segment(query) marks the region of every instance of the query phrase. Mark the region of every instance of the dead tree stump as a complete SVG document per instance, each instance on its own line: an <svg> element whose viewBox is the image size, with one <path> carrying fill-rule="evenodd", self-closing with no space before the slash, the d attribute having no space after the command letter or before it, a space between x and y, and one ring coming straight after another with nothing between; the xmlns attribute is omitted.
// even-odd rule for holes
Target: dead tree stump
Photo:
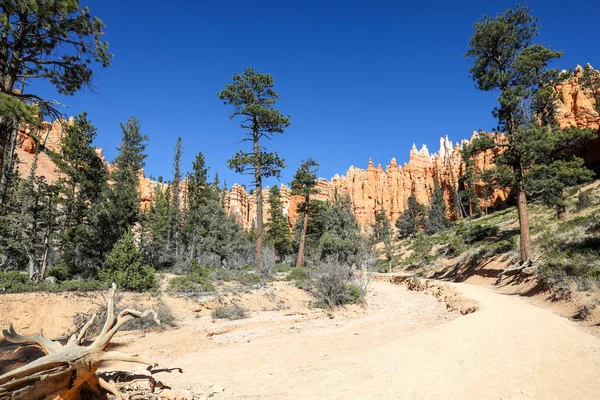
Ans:
<svg viewBox="0 0 600 400"><path fill-rule="evenodd" d="M35 399L74 400L79 399L82 389L98 395L108 391L118 399L123 399L123 396L116 387L97 376L96 372L103 361L121 361L145 364L151 367L156 366L154 362L135 355L107 350L111 340L123 324L132 319L139 318L152 314L156 322L160 323L157 313L151 309L142 312L128 309L124 310L115 318L115 298L116 286L114 282L108 294L107 305L107 317L101 333L90 345L84 346L86 332L97 317L94 313L78 333L73 334L65 345L44 337L42 333L24 336L17 334L11 324L8 330L2 331L7 341L18 344L39 346L46 355L28 364L0 376L0 400L17 399Z"/></svg>

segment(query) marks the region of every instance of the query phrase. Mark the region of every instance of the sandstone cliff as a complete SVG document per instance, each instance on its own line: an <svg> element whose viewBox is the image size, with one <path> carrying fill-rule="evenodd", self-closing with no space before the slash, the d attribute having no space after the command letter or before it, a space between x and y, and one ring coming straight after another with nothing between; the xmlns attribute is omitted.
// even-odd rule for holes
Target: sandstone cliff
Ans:
<svg viewBox="0 0 600 400"><path fill-rule="evenodd" d="M394 223L405 210L408 197L413 193L420 204L428 204L436 179L444 193L444 197L448 207L452 201L453 185L458 185L458 179L465 171L465 167L461 160L460 150L462 145L476 137L478 133L474 132L470 139L454 145L447 137L441 138L439 151L432 156L424 145L419 151L414 144L409 154L409 161L400 167L394 157L384 170L380 164L376 167L370 159L365 170L351 166L344 176L335 175L331 180L320 179L318 183L319 192L316 199L333 201L335 194L350 197L352 210L362 228L368 228L374 221L376 211L383 209ZM554 86L562 99L557 103L558 121L562 127L572 126L589 127L600 131L600 117L594 108L594 99L590 92L583 90L579 82L583 68L579 66L575 69L573 78ZM255 218L255 197L248 195L242 187L235 185L227 196L226 205L228 210L236 215L238 219L245 227L249 227ZM287 192L284 203L291 227L297 217L296 207L303 200L295 196L288 196L289 189L282 185L282 192ZM600 165L600 138L590 142L585 152L581 154L589 165ZM492 167L498 154L496 150L480 154L475 161L475 168L480 172ZM490 199L480 199L483 206L492 207L507 200L508 192L498 190L493 193ZM501 142L507 139L501 135L494 135L495 140ZM477 190L481 194L481 187L477 185Z"/></svg>
<svg viewBox="0 0 600 400"><path fill-rule="evenodd" d="M413 193L421 204L428 204L436 180L442 188L447 205L451 203L453 189L465 168L461 161L460 148L467 140L454 144L446 137L440 139L440 147L437 153L431 155L425 145L419 151L414 144L409 154L409 161L400 166L394 158L384 170L380 163L377 167L370 159L366 169L350 167L344 176L336 175L330 180L319 179L316 199L333 201L336 194L350 197L352 209L360 225L365 229L372 224L376 210L384 209L393 223L405 211L408 197ZM554 86L561 97L557 104L558 120L561 126L591 127L600 131L600 117L594 108L594 102L592 94L582 89L579 81L582 71L582 67L577 67L572 78ZM225 197L225 208L232 214L247 228L251 226L256 214L256 197L247 193L242 186L234 185ZM29 127L23 127L19 132L19 146L17 154L21 163L19 169L22 174L28 173L37 147ZM44 128L36 134L46 148L54 151L59 150L65 126L70 121L58 121L53 124L46 123ZM291 195L291 191L286 185L280 185L285 211L292 227L297 217L297 206L303 200L299 197ZM139 178L139 189L143 209L150 204L160 183L148 179L142 172ZM52 182L58 178L54 165L46 154L42 152L39 157L38 173ZM587 151L581 154L589 165L600 165L600 138L590 142ZM475 163L475 168L480 171L490 168L498 154L491 150L479 155ZM493 206L506 200L508 193L504 191L497 191L487 200L482 199L482 203ZM266 189L264 196L265 221L269 218L268 194ZM506 140L502 135L493 135L496 141ZM180 185L182 196L185 192L185 181ZM103 160L102 149L97 149L98 154ZM479 134L473 132L470 141Z"/></svg>

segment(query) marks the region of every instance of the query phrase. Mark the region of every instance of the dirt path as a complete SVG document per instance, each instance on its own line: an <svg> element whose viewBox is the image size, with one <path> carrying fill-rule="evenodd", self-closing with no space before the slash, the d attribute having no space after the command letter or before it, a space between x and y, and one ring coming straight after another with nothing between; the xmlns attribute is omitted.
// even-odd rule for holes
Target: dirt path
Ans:
<svg viewBox="0 0 600 400"><path fill-rule="evenodd" d="M149 334L135 342L124 339L126 351L136 351L158 359L162 365L182 367L184 373L159 374L159 378L178 388L190 389L197 393L209 393L211 384L225 389L215 397L221 399L301 399L396 398L419 399L597 399L600 392L600 340L582 331L577 325L548 311L536 307L517 297L495 293L487 289L466 284L453 284L458 292L481 303L479 311L465 316L447 313L444 305L432 297L385 282L373 282L368 313L355 318L328 318L288 321L277 329L262 327L251 321L248 330L239 332L236 339L205 346L206 333L197 329L193 320L174 332Z"/></svg>

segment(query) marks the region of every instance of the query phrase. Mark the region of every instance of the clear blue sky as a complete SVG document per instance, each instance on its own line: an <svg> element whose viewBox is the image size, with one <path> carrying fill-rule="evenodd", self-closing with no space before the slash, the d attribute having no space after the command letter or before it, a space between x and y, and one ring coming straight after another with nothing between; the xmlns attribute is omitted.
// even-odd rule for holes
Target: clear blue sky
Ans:
<svg viewBox="0 0 600 400"><path fill-rule="evenodd" d="M401 163L407 161L412 143L426 144L431 151L437 151L439 137L446 134L454 141L469 137L474 129L491 129L496 125L490 113L495 103L495 95L477 91L468 76L469 61L462 57L472 31L472 24L485 13L496 14L514 5L515 1L425 1L409 2L372 0L362 1L201 0L197 1L109 0L83 0L83 4L106 23L105 36L114 55L112 66L106 69L96 68L95 93L81 92L72 97L61 97L46 84L38 84L29 89L59 100L70 107L64 111L71 116L85 109L100 132L95 145L102 146L109 161L114 158L121 133L118 123L135 114L140 120L143 130L149 137L145 174L170 179L173 149L177 136L182 136L184 148L184 169L189 169L196 153L202 150L213 173L217 170L230 187L234 182L249 183L250 177L238 175L226 168L226 162L238 149L242 133L235 122L226 119L230 110L216 96L233 74L247 66L272 74L281 97L278 105L283 113L291 115L292 124L285 134L276 136L267 146L285 159L288 166L282 174L282 182L289 183L302 158L313 157L321 164L319 175L328 179L336 173L344 174L350 165L365 168L369 158L385 167L393 156ZM567 68L588 62L599 67L598 24L600 17L600 1L588 0L568 3L549 0L528 1L542 24L539 40L566 53L557 66Z"/></svg>

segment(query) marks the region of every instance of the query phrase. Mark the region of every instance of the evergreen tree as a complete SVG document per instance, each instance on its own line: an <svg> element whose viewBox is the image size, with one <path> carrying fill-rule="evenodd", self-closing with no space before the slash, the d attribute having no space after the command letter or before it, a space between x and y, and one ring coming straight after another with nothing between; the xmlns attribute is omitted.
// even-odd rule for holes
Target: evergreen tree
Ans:
<svg viewBox="0 0 600 400"><path fill-rule="evenodd" d="M420 229L423 223L425 212L425 207L419 203L413 193L407 200L407 208L403 214L399 218L396 222L396 227L400 238L406 238L415 235Z"/></svg>
<svg viewBox="0 0 600 400"><path fill-rule="evenodd" d="M392 272L392 233L390 220L383 207L375 213L375 222L373 228L373 235L376 242L380 242L384 244L384 254L388 262L388 272Z"/></svg>
<svg viewBox="0 0 600 400"><path fill-rule="evenodd" d="M545 138L536 145L535 160L532 166L526 173L526 188L529 195L546 205L555 208L559 219L566 219L566 196L565 189L571 186L588 182L593 179L594 173L585 167L583 159L573 155L577 148L585 144L596 136L594 130L571 127L564 129L553 127L547 130Z"/></svg>
<svg viewBox="0 0 600 400"><path fill-rule="evenodd" d="M215 254L219 257L221 267L224 266L227 258L242 247L244 240L243 229L233 216L227 215L225 211L221 206L218 191L211 188L205 204L201 207L202 217L200 221L200 228L197 245L199 252Z"/></svg>
<svg viewBox="0 0 600 400"><path fill-rule="evenodd" d="M60 177L58 181L61 218L60 249L62 261L68 264L74 273L79 273L86 262L88 248L96 244L87 242L85 232L90 221L91 208L101 200L102 193L106 189L108 174L102 160L98 157L92 144L96 136L96 129L87 118L87 114L85 112L74 118L74 123L68 125L59 153L50 153L51 158L55 164Z"/></svg>
<svg viewBox="0 0 600 400"><path fill-rule="evenodd" d="M267 238L270 243L272 243L278 257L281 260L287 255L292 253L292 245L289 226L288 219L283 210L283 203L281 198L281 194L279 186L275 185L270 188L269 196L270 216L267 225L268 229L267 234Z"/></svg>
<svg viewBox="0 0 600 400"><path fill-rule="evenodd" d="M480 203L476 187L476 181L478 178L478 173L475 166L474 159L475 153L474 155L470 145L464 145L461 150L462 161L465 165L465 171L462 176L459 177L459 182L462 186L463 189L459 191L459 193L461 200L464 204L468 205L469 215L471 218L480 212Z"/></svg>
<svg viewBox="0 0 600 400"><path fill-rule="evenodd" d="M557 98L552 85L562 79L557 69L547 69L548 64L561 57L562 53L532 42L538 31L537 19L533 18L528 7L518 5L514 10L509 9L494 17L485 16L474 25L474 33L470 40L466 54L473 62L470 73L478 88L484 91L499 91L498 105L493 113L498 120L500 130L507 135L507 143L495 145L505 147L501 159L498 163L510 166L514 174L514 188L517 195L517 205L519 216L521 262L525 261L531 257L531 244L527 206L526 181L525 176L534 153L528 151L534 143L545 140L533 127L551 125L555 115L554 103Z"/></svg>
<svg viewBox="0 0 600 400"><path fill-rule="evenodd" d="M594 99L594 105L596 113L600 116L600 71L596 70L588 63L583 68L581 77L579 81L582 87L590 97Z"/></svg>
<svg viewBox="0 0 600 400"><path fill-rule="evenodd" d="M109 65L112 55L108 53L108 43L101 40L104 26L101 20L91 15L87 7L80 8L79 2L72 0L40 1L18 0L7 0L0 3L0 28L2 40L0 42L0 94L6 95L37 104L44 115L59 116L54 102L46 101L38 95L26 93L22 90L34 80L46 80L56 87L61 94L73 94L81 88L91 84L93 76L90 64L95 61L105 67ZM4 168L5 152L15 145L16 137L12 132L10 122L4 114L0 114L0 165L3 173L9 171Z"/></svg>
<svg viewBox="0 0 600 400"><path fill-rule="evenodd" d="M116 283L121 289L140 292L158 287L154 269L143 266L143 258L140 249L136 246L133 233L128 230L119 241L114 246L107 256L105 268L100 271L99 278L108 283Z"/></svg>
<svg viewBox="0 0 600 400"><path fill-rule="evenodd" d="M310 211L310 198L316 191L315 187L317 183L317 178L316 171L319 164L314 159L310 158L309 159L303 160L291 183L292 193L303 197L304 201L298 205L298 213L303 216L303 227L300 236L300 241L296 266L297 268L302 267L306 240L306 235Z"/></svg>
<svg viewBox="0 0 600 400"><path fill-rule="evenodd" d="M143 218L142 250L146 264L160 267L171 259L168 248L171 216L171 206L166 192L168 189L163 190L162 185L157 185L154 197L147 212Z"/></svg>
<svg viewBox="0 0 600 400"><path fill-rule="evenodd" d="M182 150L181 137L178 137L174 151L173 166L173 178L171 182L171 193L172 197L171 202L172 211L171 209L172 219L171 217L172 226L171 230L173 234L173 239L172 244L174 253L176 260L179 256L181 243L181 209L180 198L181 168L181 160L183 151Z"/></svg>
<svg viewBox="0 0 600 400"><path fill-rule="evenodd" d="M17 269L27 268L31 280L41 281L49 264L50 253L54 244L54 239L57 229L57 211L56 207L57 189L55 185L48 185L44 176L37 176L37 152L27 178L19 182L19 186L12 187L14 196L12 200L1 216L1 224L2 230L0 234L4 246L2 252L7 258L7 262Z"/></svg>
<svg viewBox="0 0 600 400"><path fill-rule="evenodd" d="M204 156L200 151L196 156L192 166L192 171L189 175L187 184L188 198L188 210L185 228L190 254L190 260L195 259L198 245L199 237L202 231L202 221L205 216L204 213L208 211L207 206L209 202L211 194L211 190L216 190L213 183L212 189L208 182L208 173L209 169L205 164ZM214 177L218 180L218 174Z"/></svg>
<svg viewBox="0 0 600 400"><path fill-rule="evenodd" d="M136 224L140 221L140 203L138 187L139 183L139 177L142 172L146 155L144 151L146 147L147 136L141 133L139 121L134 117L130 117L126 124L121 124L123 135L119 148L119 153L113 163L114 169L110 175L111 183L103 196L103 201L93 211L94 228L90 235L90 239L96 243L95 247L96 257L102 260L118 240Z"/></svg>
<svg viewBox="0 0 600 400"><path fill-rule="evenodd" d="M443 197L443 193L436 178L434 185L434 189L430 201L430 206L427 210L427 217L424 221L424 230L427 235L431 235L445 229L447 223L446 216L446 205Z"/></svg>
<svg viewBox="0 0 600 400"><path fill-rule="evenodd" d="M241 128L245 130L245 136L243 140L252 142L252 151L248 152L240 151L228 162L228 167L239 173L248 173L254 176L254 184L256 189L257 219L256 262L258 269L262 267L263 215L263 197L262 193L263 179L273 176L279 178L281 169L285 168L284 161L274 152L267 152L262 144L265 139L271 139L274 133L282 133L290 124L290 118L283 115L274 106L279 96L274 89L274 80L270 74L262 74L247 66L242 74L236 73L233 77L233 83L226 85L225 89L218 94L219 98L227 104L233 105L234 111L229 118L242 117Z"/></svg>
<svg viewBox="0 0 600 400"><path fill-rule="evenodd" d="M333 257L338 261L353 264L357 261L356 257L360 249L361 242L360 229L357 221L352 211L351 207L350 196L345 196L339 197L335 196L335 201L329 206L324 209L324 232L318 240L317 253L321 260L325 260ZM311 219L313 216L311 208Z"/></svg>

